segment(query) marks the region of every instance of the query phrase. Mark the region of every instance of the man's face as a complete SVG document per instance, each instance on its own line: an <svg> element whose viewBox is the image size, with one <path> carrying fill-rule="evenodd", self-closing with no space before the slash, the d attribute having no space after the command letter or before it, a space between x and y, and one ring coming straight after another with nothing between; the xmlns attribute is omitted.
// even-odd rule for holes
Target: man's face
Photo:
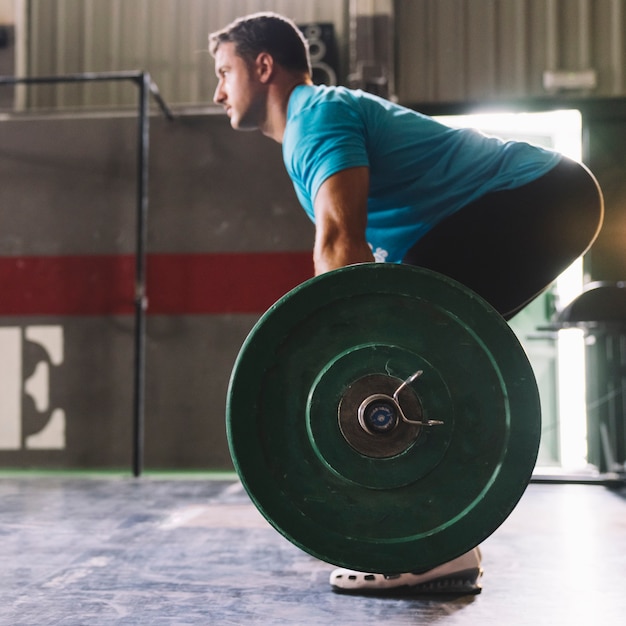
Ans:
<svg viewBox="0 0 626 626"><path fill-rule="evenodd" d="M220 44L215 54L215 70L219 81L214 96L214 101L224 107L229 118L232 128L240 130L250 130L257 129L264 119L265 109L265 101L263 85L257 80L255 68L251 66L240 56L236 54L234 42L225 42Z"/></svg>

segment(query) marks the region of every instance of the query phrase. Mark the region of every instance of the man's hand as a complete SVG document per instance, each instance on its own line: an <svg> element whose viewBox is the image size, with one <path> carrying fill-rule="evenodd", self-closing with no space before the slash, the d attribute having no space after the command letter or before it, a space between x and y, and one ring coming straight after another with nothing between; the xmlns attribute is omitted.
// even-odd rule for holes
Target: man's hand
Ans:
<svg viewBox="0 0 626 626"><path fill-rule="evenodd" d="M314 263L316 275L348 265L365 262L372 262L374 258L367 242L365 232L367 224L367 200L369 188L369 169L365 167L357 167L341 171L327 179L320 188L314 201L314 207L316 219L316 231L314 251Z"/></svg>

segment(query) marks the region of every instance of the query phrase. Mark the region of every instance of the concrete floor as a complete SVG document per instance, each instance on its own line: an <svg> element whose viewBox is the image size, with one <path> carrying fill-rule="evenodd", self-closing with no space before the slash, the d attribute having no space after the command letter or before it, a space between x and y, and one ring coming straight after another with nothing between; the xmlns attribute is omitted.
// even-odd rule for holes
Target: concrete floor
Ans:
<svg viewBox="0 0 626 626"><path fill-rule="evenodd" d="M331 567L303 553L282 538L259 516L236 480L183 479L175 480L103 478L17 478L0 478L0 624L10 626L146 624L153 626L214 625L363 625L367 624L428 625L587 625L620 626L626 621L626 500L623 493L600 486L531 484L516 510L500 529L483 544L484 565L483 592L479 596L378 598L351 597L330 592L327 581Z"/></svg>

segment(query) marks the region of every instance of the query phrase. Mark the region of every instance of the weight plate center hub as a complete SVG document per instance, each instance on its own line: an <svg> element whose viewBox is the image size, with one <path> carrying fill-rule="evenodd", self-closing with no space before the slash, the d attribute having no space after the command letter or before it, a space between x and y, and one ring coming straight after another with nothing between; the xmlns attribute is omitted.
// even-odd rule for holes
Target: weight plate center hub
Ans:
<svg viewBox="0 0 626 626"><path fill-rule="evenodd" d="M423 414L421 402L414 390L404 385L404 381L394 377L376 374L360 378L348 387L339 405L338 412L339 427L344 438L354 450L369 457L376 458L387 458L395 456L407 450L418 439L423 427L421 423Z"/></svg>
<svg viewBox="0 0 626 626"><path fill-rule="evenodd" d="M396 428L399 422L399 414L400 408L394 400L383 394L376 394L365 399L359 408L358 416L360 425L369 433L374 435L386 433Z"/></svg>
<svg viewBox="0 0 626 626"><path fill-rule="evenodd" d="M354 346L336 355L323 368L313 383L307 398L307 433L311 448L321 462L341 479L363 487L378 489L396 488L417 481L440 463L449 445L454 428L454 410L449 391L434 367L418 354L396 345L370 343Z"/></svg>

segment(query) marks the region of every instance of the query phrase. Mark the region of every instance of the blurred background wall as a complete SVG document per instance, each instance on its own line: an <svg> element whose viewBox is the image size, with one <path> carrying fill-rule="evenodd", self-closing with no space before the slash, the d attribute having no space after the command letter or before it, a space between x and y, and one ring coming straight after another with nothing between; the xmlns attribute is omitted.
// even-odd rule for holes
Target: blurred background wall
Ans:
<svg viewBox="0 0 626 626"><path fill-rule="evenodd" d="M146 391L146 464L153 469L230 469L223 422L228 375L242 341L258 317L277 298L310 275L313 228L300 209L282 166L280 147L257 134L233 132L221 110L211 104L216 83L206 35L244 13L273 9L295 19L309 40L317 81L363 88L432 114L492 109L517 111L574 108L582 113L584 158L599 178L605 192L607 213L605 230L585 261L586 280L626 280L626 99L626 0L149 0L0 0L0 75L35 77L129 70L149 71L176 118L169 122L153 104L151 111L148 246L148 315ZM134 265L137 179L137 88L131 81L0 87L0 467L119 468L131 464ZM548 462L559 462L556 448L547 455Z"/></svg>

